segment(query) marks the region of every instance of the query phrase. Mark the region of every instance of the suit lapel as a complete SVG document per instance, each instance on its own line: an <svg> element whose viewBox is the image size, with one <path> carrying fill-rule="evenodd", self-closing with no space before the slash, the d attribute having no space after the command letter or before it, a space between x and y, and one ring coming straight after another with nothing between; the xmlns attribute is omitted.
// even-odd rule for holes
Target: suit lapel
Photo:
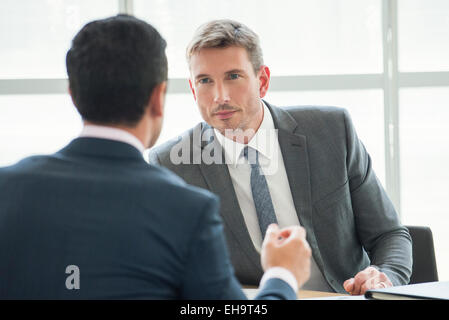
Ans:
<svg viewBox="0 0 449 320"><path fill-rule="evenodd" d="M296 133L298 125L291 115L281 109L272 106L265 102L271 111L275 127L278 129L278 139L282 154L287 175L295 207L300 223L304 226L309 226L311 222L311 202L310 179L310 175L307 150L307 144L306 136Z"/></svg>
<svg viewBox="0 0 449 320"><path fill-rule="evenodd" d="M221 161L219 164L215 163L207 164L204 160L199 164L200 170L210 190L220 197L221 207L221 214L225 224L228 229L234 236L255 267L260 268L260 256L253 244L245 223L232 182L227 165L225 163L224 156L221 145L216 140L212 134L213 130L208 124L203 123L201 134L198 138L201 140L193 143L201 146L200 149L208 155L219 157L221 157ZM220 154L214 155L214 151ZM205 137L211 138L203 140Z"/></svg>
<svg viewBox="0 0 449 320"><path fill-rule="evenodd" d="M307 240L312 248L314 254L314 258L321 270L323 270L323 265L322 261L314 233L313 224L310 176L310 171L307 147L307 137L301 133L297 123L291 115L286 111L282 109L274 107L264 101L270 110L275 126L278 130L278 138L291 191L295 207L300 223L307 231Z"/></svg>

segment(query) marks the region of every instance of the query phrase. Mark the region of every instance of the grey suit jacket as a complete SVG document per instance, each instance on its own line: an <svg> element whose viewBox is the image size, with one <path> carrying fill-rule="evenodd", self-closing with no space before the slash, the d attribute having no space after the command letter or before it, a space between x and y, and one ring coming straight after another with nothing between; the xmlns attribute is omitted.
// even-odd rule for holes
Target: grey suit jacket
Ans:
<svg viewBox="0 0 449 320"><path fill-rule="evenodd" d="M337 292L344 292L343 282L371 264L387 274L394 285L408 284L412 268L411 239L407 229L400 222L392 203L372 169L370 157L356 133L349 115L344 108L308 106L278 108L266 103L273 117L293 199L300 223L307 230L307 239L312 249L314 259L329 285ZM197 155L211 146L217 147L218 142L202 137L201 133L210 127L205 123L201 123L177 138L150 150L150 163L161 165L173 171L190 184L208 189L221 198L221 212L225 225L225 234L237 277L242 284L257 285L263 273L259 254L254 247L244 221L226 164L199 163ZM179 164L170 160L181 155L186 162ZM211 154L218 159L224 155Z"/></svg>

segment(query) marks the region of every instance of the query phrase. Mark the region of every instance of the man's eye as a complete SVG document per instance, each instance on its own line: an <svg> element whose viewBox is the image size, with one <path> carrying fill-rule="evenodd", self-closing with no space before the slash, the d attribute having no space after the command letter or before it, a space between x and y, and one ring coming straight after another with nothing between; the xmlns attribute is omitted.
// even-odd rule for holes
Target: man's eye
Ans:
<svg viewBox="0 0 449 320"><path fill-rule="evenodd" d="M202 84L206 84L210 82L210 79L208 78L203 78L199 80L199 83Z"/></svg>
<svg viewBox="0 0 449 320"><path fill-rule="evenodd" d="M241 76L238 74L237 74L233 73L235 74L230 74L229 77L231 80L237 79Z"/></svg>

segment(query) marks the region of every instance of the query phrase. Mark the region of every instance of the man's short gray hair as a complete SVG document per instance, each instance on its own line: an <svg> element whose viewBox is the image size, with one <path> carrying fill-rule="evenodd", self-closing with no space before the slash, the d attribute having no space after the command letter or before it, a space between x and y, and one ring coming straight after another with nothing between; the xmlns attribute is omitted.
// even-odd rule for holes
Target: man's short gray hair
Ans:
<svg viewBox="0 0 449 320"><path fill-rule="evenodd" d="M190 64L191 57L202 49L207 48L225 48L233 46L241 47L245 48L247 52L256 74L263 64L263 59L262 52L257 34L243 24L233 20L224 19L220 20L214 20L201 25L196 31L191 41L187 47L186 54L187 62Z"/></svg>

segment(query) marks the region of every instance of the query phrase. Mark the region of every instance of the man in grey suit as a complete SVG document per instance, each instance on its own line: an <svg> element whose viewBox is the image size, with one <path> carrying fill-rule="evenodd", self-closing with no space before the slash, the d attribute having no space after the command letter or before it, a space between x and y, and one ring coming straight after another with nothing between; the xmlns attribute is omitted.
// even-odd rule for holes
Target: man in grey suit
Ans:
<svg viewBox="0 0 449 320"><path fill-rule="evenodd" d="M186 50L190 73L190 87L204 121L179 137L151 150L149 162L169 168L190 184L211 190L221 198L221 212L225 225L225 234L237 277L243 285L256 285L262 275L259 257L262 240L268 223L277 222L280 226L301 225L307 230L307 239L312 249L313 256L310 280L304 285L304 289L362 294L368 289L407 284L411 274L412 261L410 236L407 229L401 224L392 203L373 171L370 157L357 135L346 110L334 107L303 106L278 108L263 100L269 87L270 69L263 64L262 53L257 35L242 23L229 20L216 20L200 26Z"/></svg>

